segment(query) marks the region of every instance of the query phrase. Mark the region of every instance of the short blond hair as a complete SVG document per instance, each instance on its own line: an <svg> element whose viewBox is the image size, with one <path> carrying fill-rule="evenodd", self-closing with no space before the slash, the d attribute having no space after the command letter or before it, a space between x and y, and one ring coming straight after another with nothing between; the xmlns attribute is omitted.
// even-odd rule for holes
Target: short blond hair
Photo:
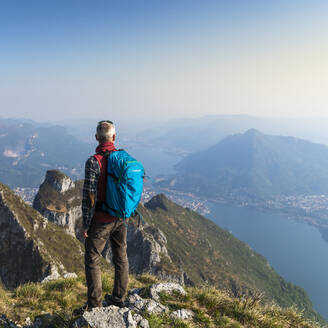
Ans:
<svg viewBox="0 0 328 328"><path fill-rule="evenodd" d="M98 140L100 143L109 142L113 142L113 138L116 133L114 124L113 123L105 122L99 122L97 126L96 133Z"/></svg>

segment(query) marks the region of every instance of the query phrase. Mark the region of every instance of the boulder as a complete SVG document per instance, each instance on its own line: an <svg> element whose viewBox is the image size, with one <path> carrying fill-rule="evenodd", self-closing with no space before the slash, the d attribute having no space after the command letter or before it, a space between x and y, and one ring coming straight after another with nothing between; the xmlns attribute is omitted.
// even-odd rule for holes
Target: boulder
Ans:
<svg viewBox="0 0 328 328"><path fill-rule="evenodd" d="M147 311L149 313L159 313L168 312L169 310L168 308L160 303L155 301L152 299L145 299L141 298L138 294L133 294L128 296L128 304L129 308L135 312L140 313L144 313L142 312Z"/></svg>
<svg viewBox="0 0 328 328"><path fill-rule="evenodd" d="M170 316L175 319L186 320L191 320L194 316L194 312L190 310L186 309L180 309L173 312L172 312Z"/></svg>
<svg viewBox="0 0 328 328"><path fill-rule="evenodd" d="M159 293L164 292L170 294L175 291L183 295L187 294L186 293L182 286L176 283L158 283L160 284L155 284L151 286L150 291L150 295L153 300L158 301L160 300L160 296Z"/></svg>
<svg viewBox="0 0 328 328"><path fill-rule="evenodd" d="M106 328L110 327L121 328L136 328L137 324L133 318L131 311L127 308L121 308L111 305L113 306L105 307L95 308L90 311L85 312L81 318L74 323L73 327L78 328L86 327L97 328Z"/></svg>

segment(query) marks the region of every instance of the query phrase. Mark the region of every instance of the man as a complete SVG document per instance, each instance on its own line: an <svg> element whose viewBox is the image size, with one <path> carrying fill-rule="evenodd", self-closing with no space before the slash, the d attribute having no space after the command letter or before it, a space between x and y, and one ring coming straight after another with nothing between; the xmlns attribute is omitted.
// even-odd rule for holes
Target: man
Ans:
<svg viewBox="0 0 328 328"><path fill-rule="evenodd" d="M128 281L128 260L126 251L127 245L126 239L127 233L126 226L122 219L112 216L107 213L100 210L101 203L105 201L106 197L107 163L106 152L111 152L116 150L114 144L116 136L115 127L111 121L100 121L97 126L96 135L95 137L99 144L96 150L96 155L91 156L86 162L85 167L85 177L83 189L82 211L83 213L83 235L85 239L85 269L88 292L88 298L87 303L78 311L82 312L97 307L102 306L102 285L100 264L101 254L108 239L110 240L112 250L115 273L114 286L112 295L106 295L105 299L108 305L124 306L124 297L127 289Z"/></svg>

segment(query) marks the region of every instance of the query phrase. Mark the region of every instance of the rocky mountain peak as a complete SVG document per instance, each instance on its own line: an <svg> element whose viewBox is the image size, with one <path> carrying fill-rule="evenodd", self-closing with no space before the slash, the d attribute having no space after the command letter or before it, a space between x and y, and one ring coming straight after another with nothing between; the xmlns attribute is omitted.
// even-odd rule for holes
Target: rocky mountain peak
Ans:
<svg viewBox="0 0 328 328"><path fill-rule="evenodd" d="M48 170L46 173L45 182L56 190L61 193L63 193L69 190L70 189L75 187L75 185L73 181L67 176L61 172L57 170Z"/></svg>
<svg viewBox="0 0 328 328"><path fill-rule="evenodd" d="M263 134L259 131L253 128L249 129L244 133L244 135L249 136L258 136Z"/></svg>
<svg viewBox="0 0 328 328"><path fill-rule="evenodd" d="M170 202L168 198L163 194L160 194L156 195L150 200L145 204L145 207L150 209L152 210L161 209L165 211L168 211L168 202Z"/></svg>
<svg viewBox="0 0 328 328"><path fill-rule="evenodd" d="M82 191L83 181L79 180L74 182L67 176L59 171L55 170L47 171L44 182L42 183L33 203L33 208L39 212L50 221L66 228L66 229L70 234L74 235L79 233L79 227L81 227L82 213L81 205L82 197Z"/></svg>

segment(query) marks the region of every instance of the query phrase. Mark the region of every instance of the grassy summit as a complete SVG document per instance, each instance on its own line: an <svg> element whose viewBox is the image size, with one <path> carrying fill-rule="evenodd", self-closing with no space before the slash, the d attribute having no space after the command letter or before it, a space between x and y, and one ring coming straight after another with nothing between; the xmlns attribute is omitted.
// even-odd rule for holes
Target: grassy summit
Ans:
<svg viewBox="0 0 328 328"><path fill-rule="evenodd" d="M167 314L143 314L149 321L151 328L163 327L192 328L204 327L209 328L219 327L236 328L283 328L319 328L319 325L304 318L303 314L294 308L283 309L274 305L260 305L257 299L250 297L244 299L231 297L221 290L206 286L201 288L189 287L185 296L175 294L171 295L161 293L161 303L167 305L171 312L180 309L190 309L196 314L192 321L185 321L173 319ZM23 323L28 316L33 320L38 316L43 316L47 313L54 314L52 318L48 319L47 327L60 328L71 327L76 318L72 317L72 310L81 305L86 297L86 291L84 275L77 278L61 279L43 284L32 283L20 286L11 293L0 291L0 313L6 314L9 319ZM147 275L137 276L130 276L129 288L143 288L142 297L147 298L150 285L158 281L155 277ZM114 280L113 273L104 273L102 279L104 292L111 292Z"/></svg>

